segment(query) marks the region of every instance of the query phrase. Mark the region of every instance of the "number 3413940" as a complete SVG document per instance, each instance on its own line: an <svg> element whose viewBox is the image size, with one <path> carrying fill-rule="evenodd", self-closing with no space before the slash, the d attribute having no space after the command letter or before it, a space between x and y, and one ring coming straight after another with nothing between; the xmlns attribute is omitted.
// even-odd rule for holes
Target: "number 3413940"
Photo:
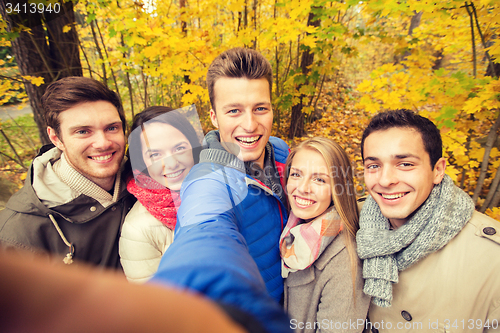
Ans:
<svg viewBox="0 0 500 333"><path fill-rule="evenodd" d="M50 3L46 5L42 3L27 3L21 4L17 3L12 3L6 2L6 10L7 14L18 14L22 13L26 14L31 13L31 14L38 13L42 14L43 13L59 13L61 9L60 3L56 3L52 4Z"/></svg>

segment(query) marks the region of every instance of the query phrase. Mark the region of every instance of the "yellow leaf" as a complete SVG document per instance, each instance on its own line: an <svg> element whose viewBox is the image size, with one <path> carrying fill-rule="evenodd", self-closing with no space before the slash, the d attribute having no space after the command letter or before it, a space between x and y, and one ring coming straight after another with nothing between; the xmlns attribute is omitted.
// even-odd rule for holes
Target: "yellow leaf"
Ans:
<svg viewBox="0 0 500 333"><path fill-rule="evenodd" d="M25 79L29 81L33 84L37 86L39 86L44 83L44 78L42 77L35 77L31 76L27 75L29 76L21 76Z"/></svg>
<svg viewBox="0 0 500 333"><path fill-rule="evenodd" d="M402 72L401 72L394 74L391 78L391 82L395 85L396 89L402 89L406 88L406 85L409 79L408 75Z"/></svg>
<svg viewBox="0 0 500 333"><path fill-rule="evenodd" d="M489 208L485 211L486 215L490 216L492 218L498 220L496 221L500 221L500 208L498 207L494 207L493 209L489 209Z"/></svg>
<svg viewBox="0 0 500 333"><path fill-rule="evenodd" d="M371 85L371 81L367 80L364 80L358 85L357 90L361 92L369 92L373 90L373 87Z"/></svg>
<svg viewBox="0 0 500 333"><path fill-rule="evenodd" d="M398 69L397 65L391 64L393 63L389 63L381 66L380 70L387 73L389 72L393 72Z"/></svg>
<svg viewBox="0 0 500 333"><path fill-rule="evenodd" d="M310 36L306 36L302 41L302 44L309 47L314 48L316 45L316 38L312 36L308 35Z"/></svg>
<svg viewBox="0 0 500 333"><path fill-rule="evenodd" d="M476 168L480 166L480 163L477 161L470 160L468 164L471 169Z"/></svg>
<svg viewBox="0 0 500 333"><path fill-rule="evenodd" d="M64 32L62 33L66 33L69 32L72 28L71 24L68 24L64 26L62 31Z"/></svg>
<svg viewBox="0 0 500 333"><path fill-rule="evenodd" d="M149 59L153 59L154 58L160 54L160 48L157 46L152 46L144 48L142 53L143 53L145 57Z"/></svg>
<svg viewBox="0 0 500 333"><path fill-rule="evenodd" d="M448 165L446 169L446 174L449 175L452 180L456 183L458 179L458 174L461 173L457 170L456 170L454 166L450 165Z"/></svg>
<svg viewBox="0 0 500 333"><path fill-rule="evenodd" d="M31 83L37 86L39 86L43 84L44 82L44 78L42 77L34 77L32 78L31 79Z"/></svg>
<svg viewBox="0 0 500 333"><path fill-rule="evenodd" d="M463 152L461 149L460 152L457 154L453 154L455 157L455 164L459 166L464 166L468 164L469 160L469 159L465 154L465 148L463 148Z"/></svg>
<svg viewBox="0 0 500 333"><path fill-rule="evenodd" d="M473 150L469 153L470 158L475 160L478 161L483 159L484 154L485 150L484 148L479 148L481 149Z"/></svg>
<svg viewBox="0 0 500 333"><path fill-rule="evenodd" d="M474 99L467 100L464 105L463 110L464 111L468 114L471 114L480 111L482 107L482 99L478 98L472 98Z"/></svg>
<svg viewBox="0 0 500 333"><path fill-rule="evenodd" d="M380 106L378 103L374 103L370 97L366 95L362 97L361 98L359 102L356 106L357 108L362 109L363 109L369 112L374 113L378 112L380 110Z"/></svg>
<svg viewBox="0 0 500 333"><path fill-rule="evenodd" d="M379 90L385 87L387 83L387 78L383 78L382 77L375 79L372 81L372 85L374 90Z"/></svg>
<svg viewBox="0 0 500 333"><path fill-rule="evenodd" d="M379 99L384 103L385 103L389 100L390 96L388 92L384 90L379 90L374 93L373 92L373 97Z"/></svg>
<svg viewBox="0 0 500 333"><path fill-rule="evenodd" d="M143 38L136 35L134 35L131 39L131 42L132 40L133 44L146 45L147 43L147 41Z"/></svg>

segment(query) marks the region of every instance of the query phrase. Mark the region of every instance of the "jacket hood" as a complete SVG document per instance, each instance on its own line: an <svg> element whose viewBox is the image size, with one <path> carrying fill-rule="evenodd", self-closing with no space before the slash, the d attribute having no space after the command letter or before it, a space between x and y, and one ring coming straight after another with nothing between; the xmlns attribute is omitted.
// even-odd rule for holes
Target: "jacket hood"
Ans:
<svg viewBox="0 0 500 333"><path fill-rule="evenodd" d="M7 208L20 213L35 215L46 216L51 213L51 210L41 202L37 195L33 186L34 178L37 178L42 188L46 188L42 181L45 173L45 167L49 164L51 167L53 162L60 158L61 151L52 145L47 145L42 147L38 154L33 161L28 171L24 186L12 196L11 200L7 201L6 208Z"/></svg>
<svg viewBox="0 0 500 333"><path fill-rule="evenodd" d="M33 161L27 174L25 184L19 191L15 193L7 203L6 208L19 213L41 216L56 215L60 216L69 222L78 223L84 223L96 217L106 210L98 201L85 195L79 193L62 182L55 173L53 169L53 165L61 156L61 151L53 145L45 145L40 151ZM117 202L124 196L128 194L123 185ZM92 211L88 207L96 207Z"/></svg>

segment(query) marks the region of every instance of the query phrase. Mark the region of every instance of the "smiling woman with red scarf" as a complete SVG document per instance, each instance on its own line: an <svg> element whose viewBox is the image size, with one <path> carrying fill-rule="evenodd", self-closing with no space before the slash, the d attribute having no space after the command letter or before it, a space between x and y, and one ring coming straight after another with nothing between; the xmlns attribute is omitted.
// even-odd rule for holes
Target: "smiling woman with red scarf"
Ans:
<svg viewBox="0 0 500 333"><path fill-rule="evenodd" d="M120 238L119 247L121 262L126 276L129 281L139 283L146 282L156 272L162 256L173 241L174 231L177 219L177 209L181 203L179 193L182 182L197 161L201 145L195 130L183 114L168 107L160 106L153 106L136 115L133 122L131 133L129 137L129 154L134 175L127 181L127 188L138 200L125 219Z"/></svg>

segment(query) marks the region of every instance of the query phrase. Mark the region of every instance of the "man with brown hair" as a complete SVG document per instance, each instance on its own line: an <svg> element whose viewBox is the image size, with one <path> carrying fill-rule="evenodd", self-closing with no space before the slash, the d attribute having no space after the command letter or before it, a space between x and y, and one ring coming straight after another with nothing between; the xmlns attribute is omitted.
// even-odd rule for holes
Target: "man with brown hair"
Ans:
<svg viewBox="0 0 500 333"><path fill-rule="evenodd" d="M357 323L357 328L373 332L483 332L499 332L500 306L500 223L476 211L474 203L468 194L455 185L451 177L445 174L446 161L444 157L440 131L432 121L409 110L401 109L380 113L373 117L362 135L361 150L364 166L364 180L369 193L360 213L360 228L357 234L357 252L363 261L364 293L373 297L368 314L369 320Z"/></svg>
<svg viewBox="0 0 500 333"><path fill-rule="evenodd" d="M74 259L105 267L119 268L118 242L123 219L133 203L133 198L127 191L121 176L124 165L125 137L125 119L123 107L117 95L100 82L85 77L66 77L49 85L42 98L49 137L53 144L42 147L30 168L24 187L11 197L4 210L0 212L0 243L2 247L24 249L34 252L49 252L55 258L69 265Z"/></svg>

